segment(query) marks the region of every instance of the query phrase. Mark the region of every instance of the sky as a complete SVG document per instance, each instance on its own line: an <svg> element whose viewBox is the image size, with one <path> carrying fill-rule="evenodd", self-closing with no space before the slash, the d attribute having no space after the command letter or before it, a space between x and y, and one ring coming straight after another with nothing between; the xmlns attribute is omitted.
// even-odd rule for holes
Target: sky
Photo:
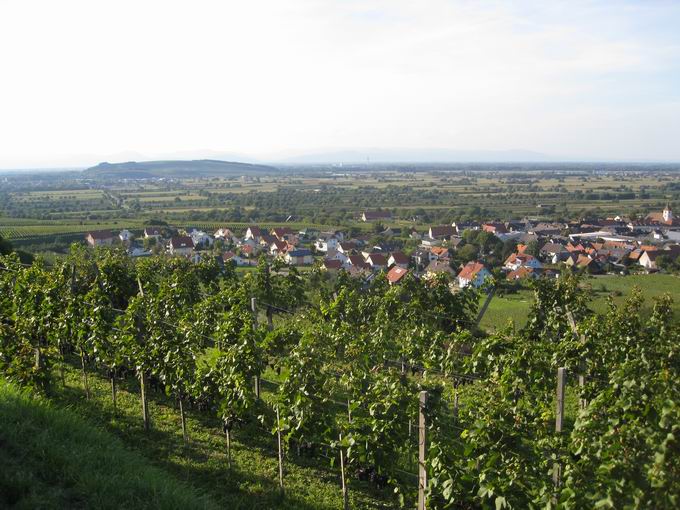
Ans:
<svg viewBox="0 0 680 510"><path fill-rule="evenodd" d="M340 149L383 148L442 149L482 151L528 150L567 160L680 160L680 1L601 1L307 0L0 0L0 168L64 166L174 155L196 156L229 153L267 160Z"/></svg>

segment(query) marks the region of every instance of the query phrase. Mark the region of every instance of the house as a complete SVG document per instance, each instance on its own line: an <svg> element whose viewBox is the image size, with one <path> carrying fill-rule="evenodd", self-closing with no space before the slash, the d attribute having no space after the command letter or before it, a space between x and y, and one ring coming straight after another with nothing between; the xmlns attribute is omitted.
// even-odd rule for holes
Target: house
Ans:
<svg viewBox="0 0 680 510"><path fill-rule="evenodd" d="M143 234L145 239L146 238L153 238L158 240L162 237L162 233L160 227L146 227Z"/></svg>
<svg viewBox="0 0 680 510"><path fill-rule="evenodd" d="M386 269L388 264L387 259L384 254L380 253L370 253L366 258L366 262L375 270L379 270Z"/></svg>
<svg viewBox="0 0 680 510"><path fill-rule="evenodd" d="M412 257L414 261L417 266L422 267L427 266L431 261L436 260L436 256L428 250L421 250L414 251Z"/></svg>
<svg viewBox="0 0 680 510"><path fill-rule="evenodd" d="M326 258L322 263L321 268L327 271L337 271L343 268L343 262L339 260L335 259L330 259Z"/></svg>
<svg viewBox="0 0 680 510"><path fill-rule="evenodd" d="M369 269L370 267L361 255L350 255L348 258L348 262L349 266L354 267L356 267L362 269Z"/></svg>
<svg viewBox="0 0 680 510"><path fill-rule="evenodd" d="M200 246L209 247L214 243L214 239L209 235L205 232L197 230L193 230L190 235L195 246Z"/></svg>
<svg viewBox="0 0 680 510"><path fill-rule="evenodd" d="M541 256L552 263L556 263L560 261L565 259L568 252L566 248L562 244L556 243L546 243L540 250Z"/></svg>
<svg viewBox="0 0 680 510"><path fill-rule="evenodd" d="M448 249L449 248L435 246L430 249L430 252L434 255L437 260L441 260L447 262L447 264L450 259L450 253Z"/></svg>
<svg viewBox="0 0 680 510"><path fill-rule="evenodd" d="M387 272L387 276L388 282L392 285L397 284L404 277L409 273L408 269L399 266L395 266Z"/></svg>
<svg viewBox="0 0 680 510"><path fill-rule="evenodd" d="M452 276L456 273L453 270L450 266L448 262L438 260L434 260L429 263L425 270L425 277L430 278L440 274L446 274Z"/></svg>
<svg viewBox="0 0 680 510"><path fill-rule="evenodd" d="M257 226L250 226L246 231L246 233L244 237L245 241L251 239L257 243L259 243L260 239L261 239L262 233L261 229Z"/></svg>
<svg viewBox="0 0 680 510"><path fill-rule="evenodd" d="M522 254L512 253L506 260L503 267L507 270L514 271L521 267L525 267L530 268L535 270L543 268L540 261L531 255L527 254Z"/></svg>
<svg viewBox="0 0 680 510"><path fill-rule="evenodd" d="M418 240L422 239L422 234L420 234L415 228L411 229L411 230L409 234L409 238L414 240Z"/></svg>
<svg viewBox="0 0 680 510"><path fill-rule="evenodd" d="M230 242L235 244L238 243L239 239L231 229L227 227L222 227L217 230L214 234L214 238L218 239L222 239L226 242Z"/></svg>
<svg viewBox="0 0 680 510"><path fill-rule="evenodd" d="M441 246L442 244L442 240L440 239L436 239L428 236L421 238L421 246L426 248L430 248L434 246Z"/></svg>
<svg viewBox="0 0 680 510"><path fill-rule="evenodd" d="M282 254L288 251L288 245L285 241L276 239L271 244L269 248L269 254L273 256L277 256Z"/></svg>
<svg viewBox="0 0 680 510"><path fill-rule="evenodd" d="M307 265L313 263L313 256L310 250L304 249L299 249L286 252L284 259L287 264L296 266L303 265Z"/></svg>
<svg viewBox="0 0 680 510"><path fill-rule="evenodd" d="M175 255L189 255L193 252L194 248L194 243L191 237L187 236L181 236L179 237L174 237L170 240L169 245L169 250L170 254Z"/></svg>
<svg viewBox="0 0 680 510"><path fill-rule="evenodd" d="M129 230L125 229L120 232L118 236L121 241L124 242L129 242L133 240L134 236Z"/></svg>
<svg viewBox="0 0 680 510"><path fill-rule="evenodd" d="M496 234L506 234L508 231L504 223L497 222L487 222L482 225L482 230L489 233Z"/></svg>
<svg viewBox="0 0 680 510"><path fill-rule="evenodd" d="M340 242L336 236L332 235L327 237L320 237L316 241L314 245L317 251L323 252L327 252L331 250L337 250Z"/></svg>
<svg viewBox="0 0 680 510"><path fill-rule="evenodd" d="M337 247L337 251L342 253L346 255L348 255L354 252L357 248L357 246L355 242L349 241L347 242L342 242L338 243Z"/></svg>
<svg viewBox="0 0 680 510"><path fill-rule="evenodd" d="M408 268L410 260L408 256L402 252L396 251L391 253L388 259L388 267L392 267L395 266L404 268Z"/></svg>
<svg viewBox="0 0 680 510"><path fill-rule="evenodd" d="M88 244L93 247L100 246L109 246L113 244L115 235L110 231L92 231L88 232L85 238Z"/></svg>
<svg viewBox="0 0 680 510"><path fill-rule="evenodd" d="M671 207L668 203L662 212L654 212L649 214L645 219L645 223L648 225L661 225L676 226L680 224L676 218L674 218Z"/></svg>
<svg viewBox="0 0 680 510"><path fill-rule="evenodd" d="M243 266L250 265L248 261L242 258L238 255L231 251L228 251L223 254L222 258L225 263L230 262L238 266Z"/></svg>
<svg viewBox="0 0 680 510"><path fill-rule="evenodd" d="M442 225L438 226L431 226L428 232L428 236L433 239L447 239L451 237L457 233L455 227L447 225Z"/></svg>
<svg viewBox="0 0 680 510"><path fill-rule="evenodd" d="M244 242L239 247L241 255L246 258L251 258L256 257L260 250L260 246L246 242Z"/></svg>
<svg viewBox="0 0 680 510"><path fill-rule="evenodd" d="M367 222L374 221L391 220L392 216L390 211L376 210L372 211L364 211L361 217L362 221Z"/></svg>
<svg viewBox="0 0 680 510"><path fill-rule="evenodd" d="M144 249L143 247L137 244L133 243L128 248L127 252L129 256L135 258L140 257L151 256L152 252Z"/></svg>
<svg viewBox="0 0 680 510"><path fill-rule="evenodd" d="M275 237L280 240L288 240L294 238L294 233L292 229L288 227L277 227L272 229L270 233Z"/></svg>
<svg viewBox="0 0 680 510"><path fill-rule="evenodd" d="M332 250L328 252L325 258L326 259L339 260L340 262L344 264L346 263L348 259L348 255L344 253L339 251Z"/></svg>
<svg viewBox="0 0 680 510"><path fill-rule="evenodd" d="M456 232L456 234L460 235L466 230L480 230L480 223L473 221L462 221L460 222L453 222L452 225Z"/></svg>
<svg viewBox="0 0 680 510"><path fill-rule="evenodd" d="M491 274L486 267L481 262L471 261L466 264L457 276L457 280L459 287L464 288L470 285L477 288L484 284L486 278L491 276Z"/></svg>
<svg viewBox="0 0 680 510"><path fill-rule="evenodd" d="M656 264L656 257L664 253L657 250L651 251L644 251L638 260L638 263L647 270L652 269L657 269Z"/></svg>
<svg viewBox="0 0 680 510"><path fill-rule="evenodd" d="M517 269L510 272L506 275L507 280L513 281L523 279L537 279L539 276L537 272L532 268L522 266Z"/></svg>
<svg viewBox="0 0 680 510"><path fill-rule="evenodd" d="M457 236L453 236L449 239L448 243L449 247L453 249L453 250L457 250L464 242L462 238Z"/></svg>

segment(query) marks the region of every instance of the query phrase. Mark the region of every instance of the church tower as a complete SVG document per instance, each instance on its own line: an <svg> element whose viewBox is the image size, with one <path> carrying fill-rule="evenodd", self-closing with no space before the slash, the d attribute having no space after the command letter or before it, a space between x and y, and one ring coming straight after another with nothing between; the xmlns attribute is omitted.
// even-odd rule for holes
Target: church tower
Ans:
<svg viewBox="0 0 680 510"><path fill-rule="evenodd" d="M671 208L669 203L667 203L667 204L663 211L663 218L664 222L669 223L671 223L673 219L673 216Z"/></svg>

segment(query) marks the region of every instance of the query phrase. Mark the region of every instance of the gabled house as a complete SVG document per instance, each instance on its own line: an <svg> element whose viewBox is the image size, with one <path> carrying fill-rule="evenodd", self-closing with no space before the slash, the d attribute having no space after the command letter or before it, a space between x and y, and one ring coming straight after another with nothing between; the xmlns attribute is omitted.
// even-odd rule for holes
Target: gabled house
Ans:
<svg viewBox="0 0 680 510"><path fill-rule="evenodd" d="M510 271L514 271L522 267L526 267L535 270L541 269L543 267L540 261L531 255L527 254L522 254L512 253L506 260L504 264L504 268Z"/></svg>
<svg viewBox="0 0 680 510"><path fill-rule="evenodd" d="M214 234L214 239L223 239L226 243L230 242L234 244L238 243L239 239L231 229L227 227L220 227Z"/></svg>
<svg viewBox="0 0 680 510"><path fill-rule="evenodd" d="M455 275L455 273L448 263L443 261L438 260L434 260L429 263L425 270L424 278L430 278L440 274L446 274L451 276Z"/></svg>
<svg viewBox="0 0 680 510"><path fill-rule="evenodd" d="M273 256L277 256L282 254L286 252L288 248L288 244L284 241L276 239L271 244L269 248L269 254Z"/></svg>
<svg viewBox="0 0 680 510"><path fill-rule="evenodd" d="M122 242L129 242L133 240L134 239L134 235L129 230L125 229L120 232L118 236L119 238Z"/></svg>
<svg viewBox="0 0 680 510"><path fill-rule="evenodd" d="M397 251L391 253L388 259L388 267L393 267L395 266L404 268L408 268L410 259L403 252Z"/></svg>
<svg viewBox="0 0 680 510"><path fill-rule="evenodd" d="M392 216L390 211L376 210L372 211L367 211L363 212L361 217L364 222L391 220Z"/></svg>
<svg viewBox="0 0 680 510"><path fill-rule="evenodd" d="M434 255L437 260L448 262L450 259L450 253L448 248L442 247L437 247L435 246L430 249L431 254Z"/></svg>
<svg viewBox="0 0 680 510"><path fill-rule="evenodd" d="M337 250L339 245L339 239L333 235L328 237L320 237L316 240L315 245L316 250L320 252L327 252L331 250Z"/></svg>
<svg viewBox="0 0 680 510"><path fill-rule="evenodd" d="M510 272L506 275L507 280L513 281L517 280L526 279L537 279L539 276L537 272L533 269L528 267L522 266L517 269Z"/></svg>
<svg viewBox="0 0 680 510"><path fill-rule="evenodd" d="M457 276L458 287L464 288L470 285L477 288L484 284L486 278L491 276L491 274L486 267L481 262L471 261L465 265Z"/></svg>
<svg viewBox="0 0 680 510"><path fill-rule="evenodd" d="M436 256L428 250L419 249L413 253L412 258L417 266L422 267L427 266L431 261L436 260Z"/></svg>
<svg viewBox="0 0 680 510"><path fill-rule="evenodd" d="M284 255L284 259L288 265L293 265L298 266L311 264L313 261L313 257L311 251L306 249L297 249L289 251Z"/></svg>
<svg viewBox="0 0 680 510"><path fill-rule="evenodd" d="M205 232L201 231L193 230L190 235L193 241L195 246L210 246L214 243L214 239Z"/></svg>
<svg viewBox="0 0 680 510"><path fill-rule="evenodd" d="M231 251L228 251L223 254L222 258L225 263L232 263L237 266L243 266L250 265L248 261L242 258Z"/></svg>
<svg viewBox="0 0 680 510"><path fill-rule="evenodd" d="M456 234L456 230L453 226L445 225L441 225L439 226L433 226L429 228L428 235L429 237L435 239L447 239Z"/></svg>
<svg viewBox="0 0 680 510"><path fill-rule="evenodd" d="M170 240L169 245L169 253L172 255L189 255L193 252L194 248L194 243L191 237L187 236L182 236L178 237L174 237Z"/></svg>
<svg viewBox="0 0 680 510"><path fill-rule="evenodd" d="M321 267L323 270L330 271L337 271L343 268L343 265L342 261L335 259L330 259L326 258L322 263Z"/></svg>
<svg viewBox="0 0 680 510"><path fill-rule="evenodd" d="M113 244L115 236L111 231L91 231L87 233L85 238L88 244L93 247L100 246L109 246Z"/></svg>
<svg viewBox="0 0 680 510"><path fill-rule="evenodd" d="M160 239L162 236L162 232L160 227L146 227L143 234L144 238L151 238Z"/></svg>
<svg viewBox="0 0 680 510"><path fill-rule="evenodd" d="M369 264L372 269L377 270L387 269L387 259L384 254L380 253L370 253L366 258L366 263Z"/></svg>
<svg viewBox="0 0 680 510"><path fill-rule="evenodd" d="M244 237L245 241L251 239L257 243L260 241L262 234L260 227L256 226L250 226L246 231L246 233Z"/></svg>
<svg viewBox="0 0 680 510"><path fill-rule="evenodd" d="M350 255L348 258L348 264L352 267L356 267L362 269L367 269L371 267L369 266L361 255Z"/></svg>
<svg viewBox="0 0 680 510"><path fill-rule="evenodd" d="M288 227L277 227L272 229L270 233L275 237L280 240L287 240L294 237L294 233L292 229Z"/></svg>
<svg viewBox="0 0 680 510"><path fill-rule="evenodd" d="M496 234L506 234L508 231L504 223L497 222L487 222L482 225L482 230L489 233Z"/></svg>

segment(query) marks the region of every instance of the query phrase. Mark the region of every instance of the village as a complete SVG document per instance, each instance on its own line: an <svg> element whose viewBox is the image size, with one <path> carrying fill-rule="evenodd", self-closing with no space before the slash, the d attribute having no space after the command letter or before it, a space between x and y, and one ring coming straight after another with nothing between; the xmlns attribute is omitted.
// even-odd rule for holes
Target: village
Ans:
<svg viewBox="0 0 680 510"><path fill-rule="evenodd" d="M425 279L444 273L461 289L468 286L481 287L489 276L511 282L542 277L555 278L565 271L593 274L627 274L631 272L655 272L671 266L680 254L680 224L668 204L665 209L638 221L617 217L565 223L524 220L479 222L470 221L408 229L386 226L393 221L390 211L363 211L359 217L362 222L374 224L373 232L336 230L322 231L311 229L296 230L285 226L266 229L253 225L240 232L224 226L210 233L195 228L177 229L167 226L146 227L138 238L129 229L116 233L109 231L91 231L86 236L86 242L92 247L118 244L124 246L131 258L163 253L198 261L206 257L216 257L220 263L243 267L255 266L261 256L297 267L313 267L332 273L345 270L352 277L369 279L379 272L385 272L389 283L396 284L409 273Z"/></svg>

